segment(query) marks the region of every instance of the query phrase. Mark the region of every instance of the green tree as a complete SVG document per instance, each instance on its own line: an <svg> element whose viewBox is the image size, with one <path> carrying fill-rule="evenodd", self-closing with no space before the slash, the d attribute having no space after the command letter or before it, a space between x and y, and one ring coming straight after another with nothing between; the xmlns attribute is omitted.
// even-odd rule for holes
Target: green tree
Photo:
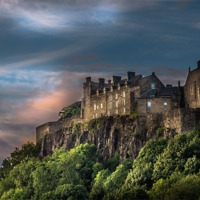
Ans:
<svg viewBox="0 0 200 200"><path fill-rule="evenodd" d="M166 200L175 200L173 199L180 200L198 200L200 197L200 177L196 175L189 175L181 179L171 187L168 191L166 196Z"/></svg>
<svg viewBox="0 0 200 200"><path fill-rule="evenodd" d="M3 161L2 166L0 169L0 179L3 178L5 178L14 167L20 163L24 161L28 161L30 159L34 157L38 157L40 151L39 146L36 145L32 143L28 142L27 144L22 145L21 149L17 148L12 152L10 157L7 158Z"/></svg>
<svg viewBox="0 0 200 200"><path fill-rule="evenodd" d="M116 171L115 170L117 166L118 166L120 162L119 157L119 152L116 151L113 157L110 158L105 161L104 164L105 168L109 169L110 172Z"/></svg>
<svg viewBox="0 0 200 200"><path fill-rule="evenodd" d="M83 187L81 188L86 188L87 191L89 191L91 187L93 168L97 158L96 150L94 145L90 145L86 143L79 146L69 151L67 151L63 148L56 150L53 155L45 158L41 164L33 173L33 184L36 198L39 198L42 194L49 195L51 194L51 192L56 190L56 188L61 188L65 186L70 186L71 189L76 188L74 187L78 185Z"/></svg>
<svg viewBox="0 0 200 200"><path fill-rule="evenodd" d="M60 114L62 118L68 118L74 116L78 116L80 115L81 107L81 102L77 102L73 103L73 104L63 108L61 112L58 114Z"/></svg>
<svg viewBox="0 0 200 200"><path fill-rule="evenodd" d="M104 170L106 169L99 171L97 175L94 180L94 183L92 187L89 195L89 199L94 200L102 200L103 197L105 193L104 190L104 183L106 179L110 174L109 170L108 169Z"/></svg>
<svg viewBox="0 0 200 200"><path fill-rule="evenodd" d="M157 160L154 166L153 176L153 180L158 180L162 178L166 178L170 176L173 172L178 171L176 172L181 172L185 171L186 174L191 173L198 172L200 168L199 162L200 156L200 133L196 131L185 135L179 135L172 139L161 155L159 155Z"/></svg>
<svg viewBox="0 0 200 200"><path fill-rule="evenodd" d="M41 194L41 195L40 199L43 200L50 200L48 199L55 200L67 200L65 199L72 200L83 200L87 198L87 189L82 185L78 185L67 184L59 186L53 191L50 191L46 193Z"/></svg>
<svg viewBox="0 0 200 200"><path fill-rule="evenodd" d="M156 140L152 139L153 140L148 141L145 145L140 151L138 157L134 160L133 164L133 168L128 175L126 180L125 183L125 187L132 188L132 187L147 186L147 188L150 188L152 185L152 177L154 166L155 161L156 163L157 157L157 156L161 154L166 146L167 144L167 140L165 139L160 139Z"/></svg>
<svg viewBox="0 0 200 200"><path fill-rule="evenodd" d="M129 160L127 160L122 163L123 164L118 165L118 166L114 172L109 176L108 176L103 185L104 187L104 189L106 193L113 192L113 190L115 190L119 188L123 185L126 178L132 166L132 162Z"/></svg>
<svg viewBox="0 0 200 200"><path fill-rule="evenodd" d="M0 197L6 192L7 192L12 189L15 189L15 185L11 177L10 176L9 174L8 176L0 181Z"/></svg>
<svg viewBox="0 0 200 200"><path fill-rule="evenodd" d="M115 190L111 193L109 193L102 199L105 200L148 200L149 198L148 194L147 193L144 189L140 187L135 187L137 188L132 188L126 189L128 188L122 188Z"/></svg>
<svg viewBox="0 0 200 200"><path fill-rule="evenodd" d="M172 185L176 183L176 182L184 177L184 174L178 173L173 173L171 176L166 179L160 179L155 183L153 185L150 191L149 190L149 195L151 199L156 200L165 200L169 189L170 189Z"/></svg>

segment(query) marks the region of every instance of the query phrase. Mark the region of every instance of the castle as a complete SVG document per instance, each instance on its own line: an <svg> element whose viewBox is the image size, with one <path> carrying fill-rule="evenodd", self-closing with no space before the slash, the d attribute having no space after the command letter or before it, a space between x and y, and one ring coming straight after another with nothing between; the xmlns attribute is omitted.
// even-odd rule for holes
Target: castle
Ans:
<svg viewBox="0 0 200 200"><path fill-rule="evenodd" d="M90 120L106 116L125 115L130 115L135 114L139 116L147 116L160 115L163 119L163 126L166 128L173 129L177 132L181 132L183 133L192 130L197 127L199 118L200 102L200 61L197 61L197 67L193 70L189 69L185 85L181 86L179 80L177 86L168 85L164 85L154 72L148 76L136 75L135 72L127 72L127 78L123 79L119 76L113 76L113 80L108 80L107 82L101 77L98 82L92 81L91 77L87 77L85 82L83 84L83 97L81 103L81 116L76 118L75 120L83 123ZM49 122L36 128L36 141L38 141L46 134L50 134L56 131L64 122L59 121L54 122ZM68 120L74 120L73 118Z"/></svg>
<svg viewBox="0 0 200 200"><path fill-rule="evenodd" d="M154 72L151 75L143 77L142 75L136 75L135 72L127 72L127 78L122 80L120 76L113 76L113 80L108 80L107 84L103 78L99 78L99 82L92 82L91 77L87 77L85 83L83 83L83 98L81 102L81 118L88 120L98 118L103 116L120 115L130 115L135 112L140 115L140 114L151 113L165 113L176 109L187 108L200 108L200 60L197 63L197 68L191 71L190 68L186 81L185 86L181 86L178 80L178 86L174 87L171 85L164 85L159 79Z"/></svg>
<svg viewBox="0 0 200 200"><path fill-rule="evenodd" d="M81 118L88 120L104 116L117 115L129 115L135 112L142 114L148 112L155 112L153 113L165 112L166 110L170 110L176 107L181 107L183 98L183 87L179 86L177 87L173 87L170 85L165 86L159 79L154 72L151 75L143 77L142 75L136 75L135 72L127 72L127 79L122 80L120 76L113 76L113 80L108 80L107 84L104 79L100 77L98 83L92 81L90 77L86 78L86 82L83 85L83 92L84 96L82 100L81 109Z"/></svg>

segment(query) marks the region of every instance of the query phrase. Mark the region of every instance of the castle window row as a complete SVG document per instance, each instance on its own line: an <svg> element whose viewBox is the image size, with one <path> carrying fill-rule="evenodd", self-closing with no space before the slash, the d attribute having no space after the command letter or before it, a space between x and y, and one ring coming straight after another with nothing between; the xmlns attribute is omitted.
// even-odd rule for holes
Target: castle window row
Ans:
<svg viewBox="0 0 200 200"><path fill-rule="evenodd" d="M94 106L93 110L95 111L99 109L99 108L103 109L104 105L103 107L103 103L99 103L101 104L99 105L96 103L94 103L93 108ZM112 102L108 102L108 108L111 109L112 109L112 104L115 102L110 101ZM122 106L126 106L126 100L124 99L123 98L121 102ZM120 103L119 103L118 99L115 103L115 107L118 108Z"/></svg>
<svg viewBox="0 0 200 200"><path fill-rule="evenodd" d="M95 102L94 107L94 111L95 111L99 109L99 107ZM103 103L101 103L100 106L101 110L103 107Z"/></svg>
<svg viewBox="0 0 200 200"><path fill-rule="evenodd" d="M123 91L122 93L122 97L125 98L126 96L126 91ZM115 96L114 96L116 100L119 98L119 94L117 93L115 93ZM113 99L113 97L111 93L109 96L109 101L112 101Z"/></svg>
<svg viewBox="0 0 200 200"><path fill-rule="evenodd" d="M152 102L151 101L147 101L147 105L145 106L147 106L147 110L150 110L152 107ZM163 102L163 107L166 108L168 104L167 102Z"/></svg>

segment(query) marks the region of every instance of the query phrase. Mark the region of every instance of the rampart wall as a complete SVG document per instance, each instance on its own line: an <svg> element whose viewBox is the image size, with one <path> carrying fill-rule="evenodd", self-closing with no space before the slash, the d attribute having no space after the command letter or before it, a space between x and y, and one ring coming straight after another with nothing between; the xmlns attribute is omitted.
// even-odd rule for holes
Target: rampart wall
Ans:
<svg viewBox="0 0 200 200"><path fill-rule="evenodd" d="M63 119L61 119L57 121L53 122L49 122L39 126L39 127L36 128L36 143L37 143L43 138L44 138L45 135L50 134L54 134L68 126L69 126L73 123L83 123L83 119L82 119L78 116L74 116L74 117Z"/></svg>
<svg viewBox="0 0 200 200"><path fill-rule="evenodd" d="M183 133L184 134L196 129L199 128L200 122L199 124L200 116L200 109L196 109L186 108L183 109L176 109L163 113L147 113L139 116L138 118L139 122L142 119L143 119L141 124L139 123L139 126L143 126L144 121L148 127L150 127L154 124L161 127L162 126L165 130L166 133L170 132L175 134L179 133ZM87 124L85 120L78 117L74 117L72 118L64 119L53 122L49 122L38 127L37 126L36 133L36 142L39 142L45 135L49 135L58 133L59 132L63 132L64 134L64 130L68 127L73 126L74 123L78 124L79 123L83 124L84 122L87 126Z"/></svg>

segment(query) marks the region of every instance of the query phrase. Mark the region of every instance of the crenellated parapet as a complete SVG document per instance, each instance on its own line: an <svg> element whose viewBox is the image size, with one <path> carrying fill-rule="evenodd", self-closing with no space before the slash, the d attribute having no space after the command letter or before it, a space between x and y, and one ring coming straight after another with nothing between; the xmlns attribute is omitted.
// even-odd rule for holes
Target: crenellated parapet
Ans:
<svg viewBox="0 0 200 200"><path fill-rule="evenodd" d="M83 95L81 111L81 117L86 120L90 120L96 118L104 116L119 115L129 115L134 112L135 112L137 108L136 103L137 105L137 99L145 92L151 89L151 88L156 89L154 88L160 89L165 87L163 84L153 72L152 75L144 77L140 74L138 75L134 72L127 72L127 78L124 79L120 76L113 76L112 81L110 79L106 82L104 78L99 78L99 82L92 81L91 77L87 77L85 83L83 83Z"/></svg>

